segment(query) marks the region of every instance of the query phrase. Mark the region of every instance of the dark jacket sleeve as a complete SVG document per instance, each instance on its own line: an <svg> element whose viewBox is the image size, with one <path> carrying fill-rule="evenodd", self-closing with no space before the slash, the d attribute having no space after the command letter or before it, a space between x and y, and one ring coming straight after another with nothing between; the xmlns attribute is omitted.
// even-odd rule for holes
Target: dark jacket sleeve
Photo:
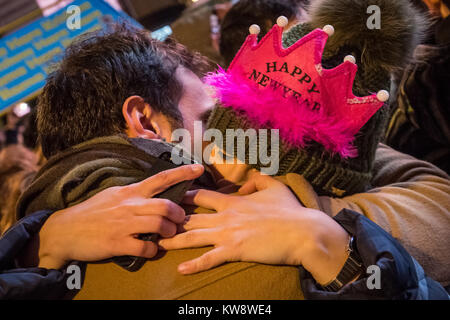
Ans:
<svg viewBox="0 0 450 320"><path fill-rule="evenodd" d="M0 239L0 299L54 299L64 297L68 291L66 284L66 272L63 270L49 270L42 268L17 268L15 260L31 238L34 235L39 231L46 220L52 213L48 211L41 211L20 220L3 235Z"/></svg>
<svg viewBox="0 0 450 320"><path fill-rule="evenodd" d="M368 283L372 283L372 273L365 273L356 281L345 286L337 292L328 292L322 289L304 268L300 267L300 277L301 285L305 298L322 300L329 299L395 299L408 300L449 299L449 295L439 283L426 276L423 269L419 264L401 245L398 241L376 224L358 213L345 209L333 218L355 238L356 248L362 260L365 269L372 265L378 266L380 271L380 288L369 289Z"/></svg>
<svg viewBox="0 0 450 320"><path fill-rule="evenodd" d="M450 114L449 110L450 98L449 84L450 80L450 17L438 22L435 26L435 45L420 45L415 50L415 62L411 64L405 69L393 107L393 112L386 135L385 142L396 150L412 155L417 158L430 162L450 174Z"/></svg>

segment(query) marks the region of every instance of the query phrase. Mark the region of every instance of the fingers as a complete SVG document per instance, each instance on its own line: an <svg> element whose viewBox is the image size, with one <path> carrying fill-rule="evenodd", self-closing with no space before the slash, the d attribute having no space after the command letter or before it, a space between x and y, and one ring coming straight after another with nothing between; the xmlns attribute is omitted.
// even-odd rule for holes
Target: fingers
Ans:
<svg viewBox="0 0 450 320"><path fill-rule="evenodd" d="M200 257L183 263L178 266L178 271L183 274L190 274L199 272L207 270L227 262L225 249L223 247L219 247L211 250L201 256Z"/></svg>
<svg viewBox="0 0 450 320"><path fill-rule="evenodd" d="M224 216L225 215L217 213L213 213L209 214L199 214L191 215L186 218L186 222L183 226L184 230L187 231L197 229L214 228L223 224Z"/></svg>
<svg viewBox="0 0 450 320"><path fill-rule="evenodd" d="M138 183L129 186L134 192L148 198L152 197L162 192L171 186L183 181L192 180L197 178L203 173L204 169L202 165L195 164L197 165L188 165L179 167L161 172Z"/></svg>
<svg viewBox="0 0 450 320"><path fill-rule="evenodd" d="M199 190L191 190L187 191L182 200L182 203L188 205L195 205L194 200L194 199L196 195Z"/></svg>
<svg viewBox="0 0 450 320"><path fill-rule="evenodd" d="M183 199L183 203L190 205L194 205L209 209L212 209L216 211L221 211L225 209L230 201L233 197L233 196L228 195L213 191L201 189L197 190L188 191Z"/></svg>
<svg viewBox="0 0 450 320"><path fill-rule="evenodd" d="M120 243L120 247L116 254L117 256L128 255L147 258L152 258L156 255L158 251L158 247L154 242L150 241L145 241L130 237Z"/></svg>
<svg viewBox="0 0 450 320"><path fill-rule="evenodd" d="M183 223L185 219L185 210L175 203L166 199L152 198L150 199L144 199L140 201L137 200L133 209L136 214L144 216L151 215L156 215L164 217L175 223Z"/></svg>
<svg viewBox="0 0 450 320"><path fill-rule="evenodd" d="M128 226L129 230L129 234L153 233L157 233L163 237L171 237L175 235L177 230L176 224L161 216L155 215L149 216L140 216L136 217L130 221Z"/></svg>
<svg viewBox="0 0 450 320"><path fill-rule="evenodd" d="M248 195L253 193L257 191L256 187L255 182L254 180L249 180L243 184L238 191L239 194L244 195Z"/></svg>
<svg viewBox="0 0 450 320"><path fill-rule="evenodd" d="M253 173L249 180L238 190L241 195L245 195L260 191L276 186L283 185L281 182L267 175L263 175L258 172L254 172L256 173Z"/></svg>
<svg viewBox="0 0 450 320"><path fill-rule="evenodd" d="M165 239L161 239L159 242L159 246L166 250L171 250L189 248L202 247L206 246L213 245L217 238L217 234L218 230L214 229L198 229L179 234L171 238Z"/></svg>

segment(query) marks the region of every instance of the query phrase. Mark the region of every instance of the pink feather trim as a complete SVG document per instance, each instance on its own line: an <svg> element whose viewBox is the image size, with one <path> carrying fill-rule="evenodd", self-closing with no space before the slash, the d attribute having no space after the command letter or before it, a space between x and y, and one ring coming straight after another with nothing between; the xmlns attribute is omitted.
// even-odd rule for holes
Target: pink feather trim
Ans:
<svg viewBox="0 0 450 320"><path fill-rule="evenodd" d="M315 141L323 145L325 149L333 154L337 153L344 158L352 158L357 156L357 151L353 144L354 136L350 127L341 121L329 111L321 109L312 111L308 104L300 102L292 97L284 97L282 90L269 87L261 89L256 83L251 83L243 75L229 74L220 67L217 72L208 74L204 79L207 84L216 88L216 96L221 102L224 107L231 107L236 110L245 112L249 119L263 127L278 129L283 140L296 147L305 148L310 141Z"/></svg>

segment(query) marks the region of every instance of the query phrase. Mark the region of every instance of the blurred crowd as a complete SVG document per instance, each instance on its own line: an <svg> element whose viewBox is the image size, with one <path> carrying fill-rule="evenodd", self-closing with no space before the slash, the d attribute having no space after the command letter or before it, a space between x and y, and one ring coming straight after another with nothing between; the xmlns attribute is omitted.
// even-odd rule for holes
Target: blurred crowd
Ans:
<svg viewBox="0 0 450 320"><path fill-rule="evenodd" d="M20 103L11 108L4 118L5 122L0 133L0 211L1 215L0 226L0 233L6 230L16 221L15 214L15 208L17 200L21 194L31 182L44 160L37 143L36 112L35 108L30 108L28 104Z"/></svg>

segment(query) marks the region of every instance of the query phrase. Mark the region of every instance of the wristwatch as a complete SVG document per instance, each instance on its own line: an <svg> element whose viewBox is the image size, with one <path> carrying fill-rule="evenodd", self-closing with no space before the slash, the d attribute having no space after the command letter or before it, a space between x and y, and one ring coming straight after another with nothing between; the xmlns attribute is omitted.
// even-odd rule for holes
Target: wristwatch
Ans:
<svg viewBox="0 0 450 320"><path fill-rule="evenodd" d="M336 278L326 285L321 287L326 291L335 292L339 291L342 287L362 274L363 268L362 261L354 245L354 237L351 235L347 249L349 255L343 267L340 272L336 277Z"/></svg>

